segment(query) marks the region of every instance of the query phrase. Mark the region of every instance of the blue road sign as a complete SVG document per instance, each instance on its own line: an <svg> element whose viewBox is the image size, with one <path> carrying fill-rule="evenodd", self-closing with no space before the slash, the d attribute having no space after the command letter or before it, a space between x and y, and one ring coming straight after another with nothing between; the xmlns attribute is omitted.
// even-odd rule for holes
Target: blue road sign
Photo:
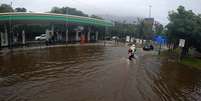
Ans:
<svg viewBox="0 0 201 101"><path fill-rule="evenodd" d="M155 42L157 42L159 44L164 44L168 41L167 40L166 36L165 36L158 35L154 37Z"/></svg>

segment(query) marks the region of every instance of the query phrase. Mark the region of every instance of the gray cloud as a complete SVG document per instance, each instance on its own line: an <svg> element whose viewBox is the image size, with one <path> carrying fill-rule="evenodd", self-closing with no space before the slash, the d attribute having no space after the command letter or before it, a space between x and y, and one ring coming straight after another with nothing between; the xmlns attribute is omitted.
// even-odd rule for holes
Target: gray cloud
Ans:
<svg viewBox="0 0 201 101"><path fill-rule="evenodd" d="M168 18L167 20L168 15L168 11L173 10L174 10L180 5L182 5L186 7L186 9L190 9L194 11L196 13L201 13L201 0L0 0L1 1L0 3L8 3L13 2L13 7L23 7L27 8L29 11L40 12L46 12L50 10L52 6L61 6L59 7L66 6L73 7L81 10L89 14L103 14L112 15L123 16L148 17L148 6L152 4L152 17L153 17L160 22L164 24L168 24Z"/></svg>

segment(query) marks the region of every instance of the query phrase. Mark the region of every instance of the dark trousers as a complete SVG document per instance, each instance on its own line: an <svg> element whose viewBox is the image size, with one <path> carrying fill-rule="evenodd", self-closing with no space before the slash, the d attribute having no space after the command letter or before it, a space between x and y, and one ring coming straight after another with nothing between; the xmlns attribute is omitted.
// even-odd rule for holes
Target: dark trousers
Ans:
<svg viewBox="0 0 201 101"><path fill-rule="evenodd" d="M134 54L132 54L129 56L129 60L133 60L131 59L134 58Z"/></svg>

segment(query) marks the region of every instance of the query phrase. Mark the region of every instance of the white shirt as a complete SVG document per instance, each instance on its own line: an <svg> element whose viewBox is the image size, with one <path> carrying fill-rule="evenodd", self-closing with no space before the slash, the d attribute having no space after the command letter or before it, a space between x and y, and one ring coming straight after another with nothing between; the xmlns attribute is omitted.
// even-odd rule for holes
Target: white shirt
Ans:
<svg viewBox="0 0 201 101"><path fill-rule="evenodd" d="M136 48L134 47L136 46L132 46L129 48L133 51L131 52L134 53Z"/></svg>

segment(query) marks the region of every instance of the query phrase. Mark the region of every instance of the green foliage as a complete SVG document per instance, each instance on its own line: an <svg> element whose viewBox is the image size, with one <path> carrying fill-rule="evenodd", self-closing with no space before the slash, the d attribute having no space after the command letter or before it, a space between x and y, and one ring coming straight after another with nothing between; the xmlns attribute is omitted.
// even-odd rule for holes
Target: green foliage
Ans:
<svg viewBox="0 0 201 101"><path fill-rule="evenodd" d="M99 19L103 19L103 18L96 15L92 15L89 17Z"/></svg>
<svg viewBox="0 0 201 101"><path fill-rule="evenodd" d="M201 60L196 58L188 57L186 58L185 58L180 62L183 64L187 66L199 69L201 69Z"/></svg>
<svg viewBox="0 0 201 101"><path fill-rule="evenodd" d="M14 11L12 7L10 5L6 4L1 4L0 7L0 13L11 12L13 12Z"/></svg>
<svg viewBox="0 0 201 101"><path fill-rule="evenodd" d="M153 33L150 28L150 24L145 23L144 19L140 18L138 18L137 21L129 24L124 22L115 22L115 26L111 27L111 29L110 30L113 36L120 36L118 37L123 38L127 35L138 38L148 39L152 39L154 34ZM163 27L159 22L156 28L156 32L159 34L159 33L163 33Z"/></svg>
<svg viewBox="0 0 201 101"><path fill-rule="evenodd" d="M189 57L185 57L178 63L181 64L182 64L188 67L193 68L201 69L201 60L197 58ZM176 50L172 51L167 51L169 50L164 51L159 55L166 60L171 60L171 62L178 62L179 58L179 51L180 51L178 47Z"/></svg>
<svg viewBox="0 0 201 101"><path fill-rule="evenodd" d="M26 12L27 11L26 8L22 8L18 7L19 8L15 8L15 12Z"/></svg>
<svg viewBox="0 0 201 101"><path fill-rule="evenodd" d="M183 6L179 6L176 12L174 11L169 12L169 21L170 21L168 25L166 26L168 30L167 31L169 39L171 42L178 43L178 40L181 39L185 39L186 41L185 45L185 49L189 50L187 49L190 47L194 47L201 52L201 46L200 42L201 36L201 19L200 15L197 15L190 10L186 10Z"/></svg>
<svg viewBox="0 0 201 101"><path fill-rule="evenodd" d="M154 33L158 35L164 34L163 33L164 29L162 24L158 23L155 24L155 29Z"/></svg>
<svg viewBox="0 0 201 101"><path fill-rule="evenodd" d="M120 36L118 37L122 38L128 35L131 36L136 36L136 24L132 23L134 24L129 24L122 22L124 23L120 22L114 22L115 24L115 26L114 26L109 29L111 34L113 35L111 36Z"/></svg>
<svg viewBox="0 0 201 101"><path fill-rule="evenodd" d="M120 36L118 37L123 38L127 35L137 38L149 39L153 39L153 37L154 33L160 34L163 33L164 29L163 31L163 27L158 21L155 32L153 33L151 26L151 22L147 22L143 19L142 18L138 18L137 21L134 22L129 24L124 22L115 22L115 26L111 27L111 29L110 29L113 36Z"/></svg>
<svg viewBox="0 0 201 101"><path fill-rule="evenodd" d="M144 30L144 23L143 19L138 18L137 20L136 27L136 33L138 38L143 38L145 36L144 33L145 35Z"/></svg>
<svg viewBox="0 0 201 101"><path fill-rule="evenodd" d="M10 5L6 4L1 4L0 7L0 13L13 12L26 12L28 10L26 8L22 7L20 7L13 9Z"/></svg>
<svg viewBox="0 0 201 101"><path fill-rule="evenodd" d="M51 13L65 14L75 15L79 16L83 16L87 17L88 15L83 13L83 12L74 8L66 7L58 8L60 7L53 7L50 12Z"/></svg>

